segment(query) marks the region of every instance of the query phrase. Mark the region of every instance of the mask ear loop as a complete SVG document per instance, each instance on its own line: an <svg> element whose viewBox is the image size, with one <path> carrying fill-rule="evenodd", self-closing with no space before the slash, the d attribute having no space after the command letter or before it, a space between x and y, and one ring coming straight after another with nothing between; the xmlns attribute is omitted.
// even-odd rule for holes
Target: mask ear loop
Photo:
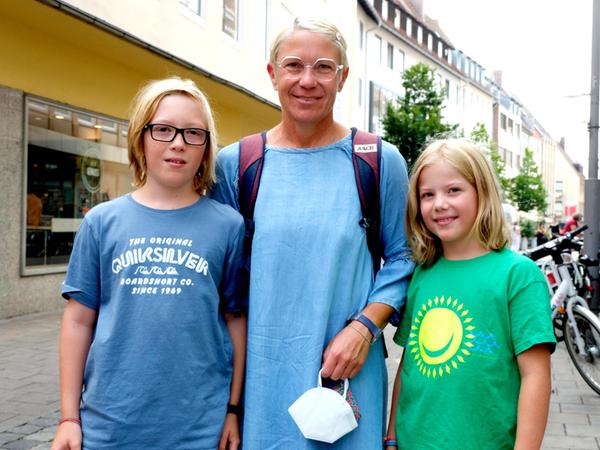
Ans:
<svg viewBox="0 0 600 450"><path fill-rule="evenodd" d="M344 399L347 399L347 394L349 387L349 383L348 378L344 379L344 388L343 393L342 395ZM323 387L322 384L322 374L321 376L322 368L318 373L317 385L319 388Z"/></svg>

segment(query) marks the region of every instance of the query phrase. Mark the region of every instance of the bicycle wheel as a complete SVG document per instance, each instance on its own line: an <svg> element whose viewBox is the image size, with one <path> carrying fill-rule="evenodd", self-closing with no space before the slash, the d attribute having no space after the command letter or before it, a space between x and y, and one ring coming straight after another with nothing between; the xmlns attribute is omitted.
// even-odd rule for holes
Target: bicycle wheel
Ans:
<svg viewBox="0 0 600 450"><path fill-rule="evenodd" d="M576 305L573 310L574 318L584 343L584 351L580 352L579 348L576 342L575 333L574 329L568 324L568 319L566 315L563 319L563 335L565 344L569 355L579 373L586 382L596 393L600 394L600 320L590 310L579 305Z"/></svg>

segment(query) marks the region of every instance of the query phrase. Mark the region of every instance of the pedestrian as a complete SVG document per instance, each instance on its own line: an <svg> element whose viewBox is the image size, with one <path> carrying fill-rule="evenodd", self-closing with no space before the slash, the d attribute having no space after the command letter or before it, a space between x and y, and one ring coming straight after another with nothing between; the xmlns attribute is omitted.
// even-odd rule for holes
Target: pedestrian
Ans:
<svg viewBox="0 0 600 450"><path fill-rule="evenodd" d="M516 252L520 251L522 237L521 236L521 230L519 225L518 222L514 222L511 229L511 249Z"/></svg>
<svg viewBox="0 0 600 450"><path fill-rule="evenodd" d="M359 225L361 211L353 171L351 130L333 119L333 105L348 76L346 42L337 28L329 22L296 18L291 27L281 32L273 43L267 68L273 87L278 93L282 111L281 123L266 132L266 149L254 215L255 228L252 249L248 325L248 345L243 446L244 450L286 449L305 450L324 448L322 443L305 439L289 414L288 407L305 391L315 386L318 372L334 380L350 378L350 388L362 414L357 428L327 448L354 450L381 450L386 408L386 372L383 342L377 336L390 317L404 302L408 279L413 269L403 223L408 182L405 162L396 148L386 142L382 143L380 192L381 218L380 234L385 265L376 275L365 237L365 229ZM220 151L217 166L218 183L213 192L213 197L239 209L238 178L239 144L235 143Z"/></svg>
<svg viewBox="0 0 600 450"><path fill-rule="evenodd" d="M61 419L51 450L71 450L80 448L83 433L83 449L239 449L238 418L245 360L245 316L240 314L244 291L239 281L244 229L242 217L231 208L206 197L205 192L213 184L217 137L210 106L205 96L192 81L173 77L148 83L138 93L133 102L128 132L129 161L134 170L135 192L96 206L86 215L77 234L62 292L67 301L60 336Z"/></svg>
<svg viewBox="0 0 600 450"><path fill-rule="evenodd" d="M548 233L546 229L545 224L544 222L539 222L538 227L535 234L536 240L536 244L537 246L542 245L547 242L548 242Z"/></svg>
<svg viewBox="0 0 600 450"><path fill-rule="evenodd" d="M398 449L443 448L449 450L468 449L495 450L519 448L539 449L543 438L550 397L550 354L555 345L547 286L542 274L533 261L506 248L508 237L502 215L500 189L489 162L475 145L463 139L433 141L418 158L412 171L407 212L407 233L412 236L411 245L418 265L410 285L406 310L393 340L405 348L397 374L388 429L389 439L397 440ZM395 450L396 445L388 445L385 450Z"/></svg>
<svg viewBox="0 0 600 450"><path fill-rule="evenodd" d="M560 232L561 236L574 230L580 226L582 222L583 218L582 214L580 213L575 213L570 220L567 221L564 226Z"/></svg>

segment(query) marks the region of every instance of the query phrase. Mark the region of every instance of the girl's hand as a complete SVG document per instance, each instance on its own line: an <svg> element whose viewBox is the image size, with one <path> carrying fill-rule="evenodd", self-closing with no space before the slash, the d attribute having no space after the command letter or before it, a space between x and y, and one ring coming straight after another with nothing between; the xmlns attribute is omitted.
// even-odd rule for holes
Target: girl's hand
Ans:
<svg viewBox="0 0 600 450"><path fill-rule="evenodd" d="M337 380L347 378L352 378L357 375L364 364L368 355L370 347L370 343L368 340L370 334L367 328L363 325L355 321L353 321L339 332L330 342L323 354L322 377Z"/></svg>
<svg viewBox="0 0 600 450"><path fill-rule="evenodd" d="M82 442L82 434L80 425L72 422L64 422L58 426L52 446L50 450L81 450Z"/></svg>
<svg viewBox="0 0 600 450"><path fill-rule="evenodd" d="M238 450L240 443L239 427L238 422L238 418L235 414L229 413L226 416L225 421L221 435L219 443L218 450Z"/></svg>

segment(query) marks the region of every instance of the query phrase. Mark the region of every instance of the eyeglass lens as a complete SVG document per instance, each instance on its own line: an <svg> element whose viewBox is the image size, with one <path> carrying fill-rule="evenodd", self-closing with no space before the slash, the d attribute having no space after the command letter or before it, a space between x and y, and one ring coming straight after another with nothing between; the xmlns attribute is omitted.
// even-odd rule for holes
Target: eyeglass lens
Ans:
<svg viewBox="0 0 600 450"><path fill-rule="evenodd" d="M290 76L296 77L301 75L307 67L311 68L315 77L324 80L329 80L335 77L340 67L335 61L327 58L322 58L318 59L312 64L307 64L301 59L297 57L289 56L284 58L280 61L279 66Z"/></svg>
<svg viewBox="0 0 600 450"><path fill-rule="evenodd" d="M173 141L178 133L182 134L185 143L191 145L202 145L207 141L208 133L206 130L199 128L190 128L180 129L169 125L157 124L151 124L149 126L151 133L151 137L155 140L165 142L169 142Z"/></svg>

